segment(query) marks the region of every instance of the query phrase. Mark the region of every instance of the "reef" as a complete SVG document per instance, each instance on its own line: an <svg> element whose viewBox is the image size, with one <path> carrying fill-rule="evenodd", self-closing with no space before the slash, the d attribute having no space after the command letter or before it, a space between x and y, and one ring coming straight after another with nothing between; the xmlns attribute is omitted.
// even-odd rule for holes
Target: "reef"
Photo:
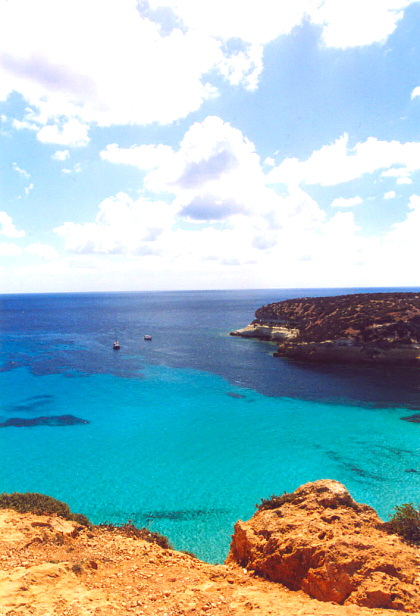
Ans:
<svg viewBox="0 0 420 616"><path fill-rule="evenodd" d="M378 363L394 363L419 365L420 361L420 293L398 292L388 293L365 293L326 297L292 299L266 305L256 310L254 320L247 327L231 332L232 336L249 337L278 343L278 348L274 355L280 357L319 362Z"/></svg>
<svg viewBox="0 0 420 616"><path fill-rule="evenodd" d="M78 424L88 424L88 421L69 414L68 415L54 416L43 416L32 418L12 418L0 423L0 428L11 427L32 427L44 425L56 427L73 425Z"/></svg>
<svg viewBox="0 0 420 616"><path fill-rule="evenodd" d="M420 423L420 413L417 413L410 416L405 417L401 417L402 420L412 423Z"/></svg>

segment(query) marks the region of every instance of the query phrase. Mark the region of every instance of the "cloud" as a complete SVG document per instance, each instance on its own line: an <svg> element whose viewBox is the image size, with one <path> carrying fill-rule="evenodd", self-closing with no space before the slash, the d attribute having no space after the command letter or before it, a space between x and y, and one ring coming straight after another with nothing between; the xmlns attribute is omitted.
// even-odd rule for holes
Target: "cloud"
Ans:
<svg viewBox="0 0 420 616"><path fill-rule="evenodd" d="M220 41L195 31L186 31L176 28L164 37L159 26L141 15L134 0L110 0L104 3L99 0L92 0L87 4L81 0L62 0L58 2L38 0L36 8L31 0L0 0L0 51L5 59L1 71L0 100L13 91L21 93L32 109L32 115L23 119L28 125L49 126L39 137L43 142L76 145L86 144L86 135L76 140L67 139L69 130L59 124L62 119L77 121L81 124L94 123L104 126L115 124L147 124L155 122L166 124L181 118L198 109L204 101L217 94L217 90L209 84L207 75L223 61ZM22 15L25 15L26 26L22 26Z"/></svg>
<svg viewBox="0 0 420 616"><path fill-rule="evenodd" d="M420 87L415 87L417 88L414 88L411 94L411 99L413 99L420 96Z"/></svg>
<svg viewBox="0 0 420 616"><path fill-rule="evenodd" d="M362 203L363 202L361 198L360 197L346 198L340 197L335 199L334 199L332 203L331 202L331 207L342 208L346 208L353 207Z"/></svg>
<svg viewBox="0 0 420 616"><path fill-rule="evenodd" d="M30 178L30 174L23 169L18 166L16 162L13 162L12 165L13 165L13 169L21 175L26 179L28 179Z"/></svg>
<svg viewBox="0 0 420 616"><path fill-rule="evenodd" d="M371 44L375 42L384 42L395 29L399 21L403 17L404 9L417 0L352 0L325 0L321 3L310 0L296 0L292 3L280 2L276 0L261 0L258 4L258 15L256 15L255 4L252 0L230 0L228 4L222 0L217 0L195 3L190 0L150 0L149 4L154 8L161 7L171 8L183 21L186 27L223 39L237 38L252 44L264 45L281 35L288 34L305 19L321 27L324 44L330 47L345 48Z"/></svg>
<svg viewBox="0 0 420 616"><path fill-rule="evenodd" d="M0 234L10 238L17 238L25 236L25 231L21 230L21 231L17 230L13 223L12 218L4 211L0 211Z"/></svg>
<svg viewBox="0 0 420 616"><path fill-rule="evenodd" d="M65 149L67 150L59 150L55 152L52 156L53 161L54 160L63 161L67 160L70 156L69 150Z"/></svg>
<svg viewBox="0 0 420 616"><path fill-rule="evenodd" d="M88 130L88 126L76 119L71 119L67 122L66 122L60 126L56 124L49 124L40 129L37 134L38 139L43 143L48 143L78 147L87 145L89 143Z"/></svg>
<svg viewBox="0 0 420 616"><path fill-rule="evenodd" d="M15 244L14 243L10 243L0 242L0 256L3 257L11 257L20 256L23 252L21 248Z"/></svg>
<svg viewBox="0 0 420 616"><path fill-rule="evenodd" d="M301 243L306 234L320 233L326 215L308 194L300 188L293 189L285 196L281 197L268 187L254 145L237 129L215 116L209 116L202 122L194 123L185 134L177 150L162 146L136 146L125 150L115 145L109 146L103 154L116 164L126 163L141 168L153 163L153 168L144 178L144 187L157 197L135 201L123 192L101 203L95 221L82 224L67 222L54 231L64 239L66 250L74 253L158 257L162 268L184 266L188 272L192 261L196 264L212 261L220 265L257 263L262 254L273 253L281 246L281 253ZM149 152L152 162L146 161Z"/></svg>
<svg viewBox="0 0 420 616"><path fill-rule="evenodd" d="M82 171L82 167L81 163L75 163L73 167L74 168L64 168L63 167L62 172L66 174L78 173Z"/></svg>
<svg viewBox="0 0 420 616"><path fill-rule="evenodd" d="M393 199L397 196L396 195L395 191L389 191L384 194L384 199L388 200Z"/></svg>
<svg viewBox="0 0 420 616"><path fill-rule="evenodd" d="M169 205L161 201L150 202L142 199L135 201L125 193L119 193L114 197L108 198L101 202L95 222L80 224L67 222L53 230L65 240L65 246L68 251L83 254L139 254L146 249L147 252L154 252L154 247L148 248L146 244L155 242L165 229L172 224L172 213Z"/></svg>
<svg viewBox="0 0 420 616"><path fill-rule="evenodd" d="M180 214L182 216L197 221L212 221L223 220L233 215L246 212L244 206L238 203L233 199L217 200L210 194L195 197L185 206L181 209Z"/></svg>
<svg viewBox="0 0 420 616"><path fill-rule="evenodd" d="M385 42L395 30L398 23L402 18L406 7L414 2L407 0L357 0L350 2L346 0L324 0L311 13L311 21L322 26L322 37L326 46L339 48L343 49Z"/></svg>
<svg viewBox="0 0 420 616"><path fill-rule="evenodd" d="M260 75L263 69L263 46L254 44L246 46L243 50L233 52L229 55L225 54L223 59L220 63L218 68L220 72L227 80L232 85L236 86L243 85L247 91L255 91L258 87Z"/></svg>
<svg viewBox="0 0 420 616"><path fill-rule="evenodd" d="M134 146L128 149L121 148L115 143L106 146L106 150L100 152L101 158L115 164L122 164L131 165L146 170L150 170L159 166L172 156L173 152L171 146L159 145L146 145Z"/></svg>
<svg viewBox="0 0 420 616"><path fill-rule="evenodd" d="M300 161L295 158L290 158L283 161L268 174L267 178L270 183L283 183L297 185L301 183L314 184L325 186L332 186L351 181L361 177L365 174L371 174L387 168L382 174L383 177L406 177L420 168L420 142L411 142L401 143L397 141L381 141L371 136L364 142L358 143L353 147L349 147L349 135L345 134L332 144L326 145L312 153L306 161Z"/></svg>
<svg viewBox="0 0 420 616"><path fill-rule="evenodd" d="M408 205L408 212L404 221L393 224L389 232L384 236L383 243L383 249L385 262L392 257L393 260L409 269L417 271L418 257L418 240L420 233L420 196L415 194L410 197Z"/></svg>
<svg viewBox="0 0 420 616"><path fill-rule="evenodd" d="M147 172L140 180L139 191L148 191L148 198L134 198L122 192L99 203L96 217L81 223L68 221L55 229L69 255L66 259L69 269L76 268L90 279L91 272L109 270L130 288L140 280L149 288L162 286L200 288L220 286L306 286L315 280L318 285L352 285L356 280L365 285L385 285L388 280L377 278L385 263L389 273L403 268L405 259L414 259L416 242L420 231L420 197L411 197L406 220L393 226L388 233L367 237L356 223L354 213L348 209L362 202L361 197L337 198L333 205L346 211L324 211L316 200L296 183L291 184L279 194L269 186L254 145L241 131L216 116L209 116L204 121L192 124L178 144L172 148L160 143L123 148L113 143L102 152L111 164L128 164ZM412 168L417 145L392 143L389 152L384 142L368 140L351 150L342 143L344 161L353 156L351 171L359 173L369 163L371 169L385 162L388 166L379 167L379 171ZM392 178L405 179L402 173L393 171ZM328 151L326 161L333 155Z"/></svg>
<svg viewBox="0 0 420 616"><path fill-rule="evenodd" d="M394 31L407 6L418 0L351 1L347 0L296 0L292 3L275 0L262 0L256 5L252 0L203 0L199 2L188 0L106 0L91 0L87 3L83 0L0 0L0 53L2 57L0 72L0 101L13 92L21 93L29 109L24 118L15 118L14 127L36 129L41 142L73 146L87 145L87 125L105 126L131 124L172 123L199 109L204 102L218 95L220 77L235 87L256 90L262 72L264 47L280 36L288 34L305 21L320 28L324 46L344 48L382 42Z"/></svg>
<svg viewBox="0 0 420 616"><path fill-rule="evenodd" d="M94 81L88 77L73 71L68 66L51 62L51 60L41 54L35 53L30 57L26 59L4 52L2 58L2 62L3 68L6 72L11 73L20 79L32 81L42 86L51 91L63 92L77 97L84 96L94 97L96 93Z"/></svg>
<svg viewBox="0 0 420 616"><path fill-rule="evenodd" d="M410 171L408 168L402 167L395 167L397 168L392 168L386 171L382 172L381 176L384 177L402 178L406 178L410 175Z"/></svg>
<svg viewBox="0 0 420 616"><path fill-rule="evenodd" d="M56 250L51 246L46 244L38 243L32 243L25 247L25 251L32 256L38 257L47 261L54 260L58 260L59 256Z"/></svg>
<svg viewBox="0 0 420 616"><path fill-rule="evenodd" d="M148 174L145 179L145 186L155 192L171 192L179 197L182 205L186 205L193 198L203 194L212 194L218 198L231 198L241 202L253 200L252 186L264 184L264 178L260 168L259 157L255 152L255 147L240 131L216 116L209 116L204 121L193 124L182 139L179 150L166 158L159 167Z"/></svg>

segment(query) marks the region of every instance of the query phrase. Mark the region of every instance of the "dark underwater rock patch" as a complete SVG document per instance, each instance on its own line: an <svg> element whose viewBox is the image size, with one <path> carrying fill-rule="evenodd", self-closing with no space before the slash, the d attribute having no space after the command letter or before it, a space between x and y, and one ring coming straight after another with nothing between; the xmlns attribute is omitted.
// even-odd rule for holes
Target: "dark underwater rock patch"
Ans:
<svg viewBox="0 0 420 616"><path fill-rule="evenodd" d="M60 416L49 416L51 417L44 416L33 418L12 418L0 424L0 428L11 427L31 427L43 425L51 426L55 427L79 424L88 424L88 421L71 415L62 415Z"/></svg>
<svg viewBox="0 0 420 616"><path fill-rule="evenodd" d="M199 509L195 510L191 509L192 510L166 510L154 511L142 513L140 517L148 521L155 519L163 519L177 521L187 521L196 519L204 516L225 514L230 513L226 510L222 509L217 509L203 510Z"/></svg>
<svg viewBox="0 0 420 616"><path fill-rule="evenodd" d="M238 399L244 399L245 397L245 395L234 392L228 392L227 395L233 398Z"/></svg>
<svg viewBox="0 0 420 616"><path fill-rule="evenodd" d="M39 411L52 404L54 396L50 395L36 395L12 406L8 408L8 412L13 413L39 412Z"/></svg>
<svg viewBox="0 0 420 616"><path fill-rule="evenodd" d="M401 421L402 420L413 423L420 423L420 413L417 413L410 416L405 417L401 417Z"/></svg>

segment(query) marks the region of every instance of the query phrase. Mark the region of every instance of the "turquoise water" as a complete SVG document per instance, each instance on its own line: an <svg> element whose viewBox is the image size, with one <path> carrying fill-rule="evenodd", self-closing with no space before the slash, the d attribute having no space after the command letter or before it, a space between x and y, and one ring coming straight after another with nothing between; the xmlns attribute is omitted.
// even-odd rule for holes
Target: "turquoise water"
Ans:
<svg viewBox="0 0 420 616"><path fill-rule="evenodd" d="M70 414L88 420L89 424L60 427L8 428L0 430L1 462L1 491L35 491L49 494L68 503L73 511L83 512L94 522L124 522L128 520L166 534L176 548L192 551L206 561L223 562L227 554L235 520L249 518L255 510L254 504L274 493L293 490L303 483L321 478L333 478L343 482L356 499L374 506L384 519L391 513L394 504L416 500L420 485L419 472L420 426L401 421L400 417L413 412L402 408L336 403L268 395L235 384L222 377L203 370L148 364L142 357L137 374L131 370L129 378L110 374L89 374L68 369L63 372L37 374L24 366L0 372L0 390L3 394L2 418Z"/></svg>

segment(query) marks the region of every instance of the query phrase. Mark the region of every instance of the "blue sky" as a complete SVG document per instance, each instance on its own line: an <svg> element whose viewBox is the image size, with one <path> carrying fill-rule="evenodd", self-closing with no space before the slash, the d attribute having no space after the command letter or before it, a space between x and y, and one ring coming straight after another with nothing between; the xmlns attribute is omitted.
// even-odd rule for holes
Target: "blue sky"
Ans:
<svg viewBox="0 0 420 616"><path fill-rule="evenodd" d="M104 291L178 289L385 286L419 286L420 188L420 1L411 0L235 0L0 0L0 174L0 292Z"/></svg>

